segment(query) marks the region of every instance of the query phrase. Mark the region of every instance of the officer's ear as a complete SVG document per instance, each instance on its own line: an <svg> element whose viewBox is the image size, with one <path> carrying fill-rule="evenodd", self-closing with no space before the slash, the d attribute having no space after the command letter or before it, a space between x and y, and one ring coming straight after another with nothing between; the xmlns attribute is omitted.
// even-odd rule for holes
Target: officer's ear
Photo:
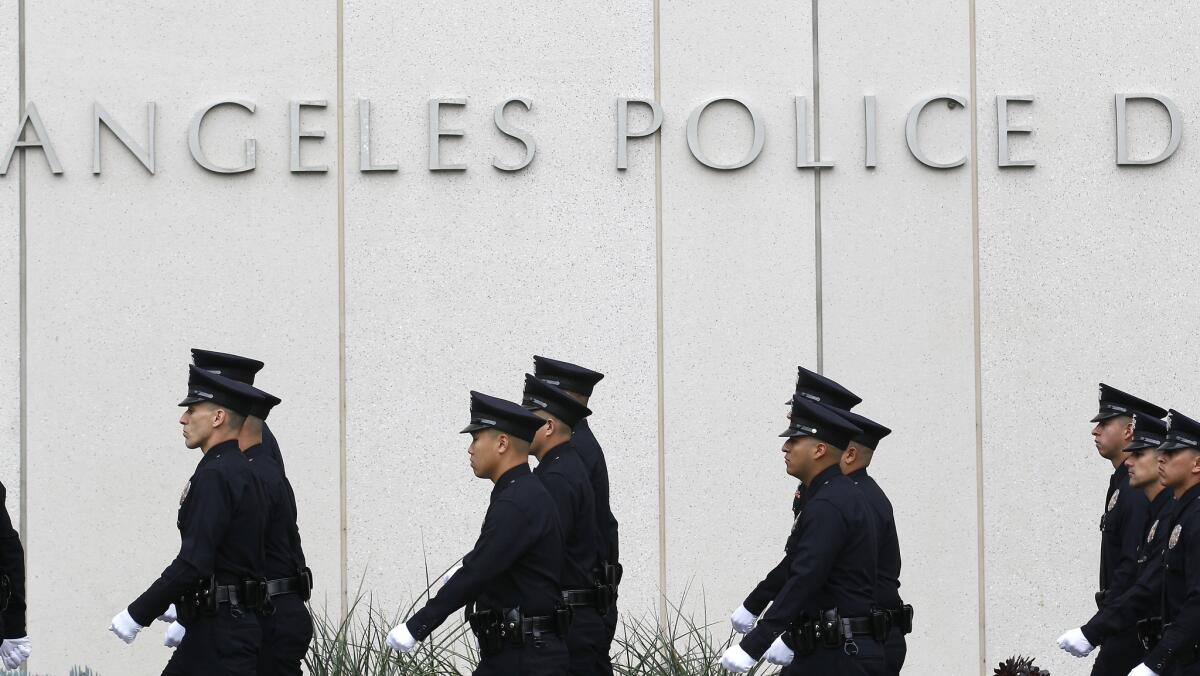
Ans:
<svg viewBox="0 0 1200 676"><path fill-rule="evenodd" d="M817 460L823 459L829 452L828 448L824 442L819 442L814 446L813 458Z"/></svg>
<svg viewBox="0 0 1200 676"><path fill-rule="evenodd" d="M1132 419L1131 419L1125 424L1124 429L1123 438L1127 443L1131 442L1133 438L1134 428L1134 423Z"/></svg>

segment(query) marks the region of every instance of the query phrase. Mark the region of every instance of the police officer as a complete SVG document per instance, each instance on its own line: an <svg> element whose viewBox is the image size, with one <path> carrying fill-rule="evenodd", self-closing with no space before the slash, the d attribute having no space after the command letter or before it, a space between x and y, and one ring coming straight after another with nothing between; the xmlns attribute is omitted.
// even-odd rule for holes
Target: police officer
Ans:
<svg viewBox="0 0 1200 676"><path fill-rule="evenodd" d="M30 640L26 632L25 573L23 548L18 534L13 525L6 506L6 489L0 482L0 639L0 660L6 669L15 670L28 659L32 650Z"/></svg>
<svg viewBox="0 0 1200 676"><path fill-rule="evenodd" d="M1160 448L1159 473L1167 489L1171 491L1175 499L1174 514L1164 557L1163 592L1161 599L1162 636L1141 662L1129 672L1129 676L1195 676L1200 673L1200 499L1200 423L1172 409L1168 412L1166 440Z"/></svg>
<svg viewBox="0 0 1200 676"><path fill-rule="evenodd" d="M557 676L569 673L565 636L569 623L569 610L561 605L561 576L564 554L564 541L554 501L527 464L531 441L546 422L515 403L471 391L471 423L461 431L473 437L468 451L473 474L495 483L479 537L473 549L463 557L462 566L425 606L389 633L386 644L395 651L410 653L457 609L466 606L469 625L479 641L481 661L474 676Z"/></svg>
<svg viewBox="0 0 1200 676"><path fill-rule="evenodd" d="M871 618L878 558L872 511L866 497L842 471L839 465L844 449L863 431L827 407L797 396L792 407L791 426L780 436L787 437L783 447L788 473L805 483L805 505L796 525L797 533L788 579L755 628L722 655L721 666L732 672L748 672L769 649L782 643L782 634L790 631L795 654L790 673L830 676L881 676L884 672L883 631Z"/></svg>
<svg viewBox="0 0 1200 676"><path fill-rule="evenodd" d="M577 452L589 474L596 500L596 517L601 539L600 564L596 572L600 582L611 587L612 604L604 619L608 629L607 646L605 650L606 674L613 673L609 657L618 622L617 591L623 572L619 554L618 522L611 510L609 476L604 453L589 425L589 420L585 417L573 430L573 441ZM568 392L584 406L588 406L596 384L604 378L604 374L575 364L534 355L534 376Z"/></svg>
<svg viewBox="0 0 1200 676"><path fill-rule="evenodd" d="M284 472L278 444L266 423L267 415L281 400L264 392L242 426L239 443L264 491L267 502L265 557L269 611L259 615L262 631L262 649L259 655L258 676L300 676L302 662L313 636L313 622L305 602L310 598L313 580L311 571L307 566L298 526L298 510L293 488ZM256 374L263 368L263 362L232 354L192 349L195 365L252 386Z"/></svg>
<svg viewBox="0 0 1200 676"><path fill-rule="evenodd" d="M608 634L602 615L608 612L611 600L606 586L597 584L593 573L599 561L599 537L595 514L594 492L587 471L580 459L572 441L572 431L592 412L568 393L526 373L522 405L547 422L537 431L530 448L539 461L534 472L556 503L565 541L565 557L562 576L564 602L572 608L573 618L567 641L572 676L603 675L611 666L608 659Z"/></svg>
<svg viewBox="0 0 1200 676"><path fill-rule="evenodd" d="M1098 453L1114 467L1105 500L1105 508L1100 527L1102 532L1101 547L1100 589L1096 596L1097 607L1101 609L1130 589L1136 580L1137 550L1145 532L1149 503L1143 491L1130 489L1129 472L1125 464L1128 454L1126 450L1133 438L1132 422L1135 412L1154 418L1162 418L1167 412L1158 406L1105 384L1100 383L1099 410L1091 422L1095 423L1092 433ZM1144 651L1133 627L1125 631L1107 638L1093 666L1092 676L1124 676L1138 663Z"/></svg>
<svg viewBox="0 0 1200 676"><path fill-rule="evenodd" d="M842 458L841 466L844 474L852 479L865 496L874 512L879 556L874 598L876 607L871 614L888 627L885 645L887 676L899 675L906 658L907 649L905 636L912 631L913 607L903 602L899 593L901 565L901 554L892 504L877 482L867 472L880 441L892 433L890 429L860 414L838 410L838 414L864 431L852 440Z"/></svg>
<svg viewBox="0 0 1200 676"><path fill-rule="evenodd" d="M237 441L244 419L252 410L259 393L248 385L190 366L187 395L179 405L187 408L180 419L186 446L204 453L181 498L178 520L182 543L178 556L140 597L113 618L109 630L131 645L138 632L175 602L181 624L187 628L187 636L162 673L166 676L226 674L232 676L254 676L262 637L256 613L262 609L260 581L263 577L264 499Z"/></svg>
<svg viewBox="0 0 1200 676"><path fill-rule="evenodd" d="M731 623L735 632L743 634L748 633L771 601L780 591L787 580L791 562L791 553L794 549L797 530L804 497L804 484L800 482L793 498L793 527L789 534L782 559L751 592L731 616ZM797 398L819 403L838 409L848 411L863 400L838 382L798 365L798 374L794 395L786 403L790 408Z"/></svg>
<svg viewBox="0 0 1200 676"><path fill-rule="evenodd" d="M1157 449L1164 443L1167 429L1164 421L1142 413L1133 413L1132 439L1126 450L1130 455L1125 463L1128 469L1130 488L1143 490L1149 502L1148 524L1138 546L1136 582L1129 590L1109 602L1081 627L1067 631L1057 640L1060 648L1077 657L1087 657L1098 645L1103 645L1114 636L1133 631L1141 643L1152 616L1156 613L1162 591L1162 554L1166 546L1173 501L1172 492L1164 488L1159 478Z"/></svg>

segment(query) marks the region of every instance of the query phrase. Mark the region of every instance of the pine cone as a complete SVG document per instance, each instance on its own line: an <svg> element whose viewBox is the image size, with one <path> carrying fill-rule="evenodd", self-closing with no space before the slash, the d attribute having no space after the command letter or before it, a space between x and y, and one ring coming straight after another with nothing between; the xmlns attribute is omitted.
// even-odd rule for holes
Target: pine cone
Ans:
<svg viewBox="0 0 1200 676"><path fill-rule="evenodd" d="M1005 662L1000 664L994 672L994 676L1050 676L1050 672L1041 669L1033 665L1033 658L1019 657L1011 657Z"/></svg>

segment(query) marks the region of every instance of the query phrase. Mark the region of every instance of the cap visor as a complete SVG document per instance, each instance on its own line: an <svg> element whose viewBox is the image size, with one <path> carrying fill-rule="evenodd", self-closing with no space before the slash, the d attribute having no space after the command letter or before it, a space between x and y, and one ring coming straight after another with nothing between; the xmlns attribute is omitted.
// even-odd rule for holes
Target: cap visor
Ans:
<svg viewBox="0 0 1200 676"><path fill-rule="evenodd" d="M1095 423L1096 423L1116 417L1117 417L1121 414L1109 411L1101 411L1089 421Z"/></svg>
<svg viewBox="0 0 1200 676"><path fill-rule="evenodd" d="M181 401L177 406L184 407L189 406L193 404L208 401L204 398L192 396L188 396Z"/></svg>
<svg viewBox="0 0 1200 676"><path fill-rule="evenodd" d="M1138 450L1150 449L1159 447L1158 445L1141 442L1132 442L1123 450L1126 452L1130 452Z"/></svg>
<svg viewBox="0 0 1200 676"><path fill-rule="evenodd" d="M1174 440L1168 440L1156 449L1162 451L1172 451L1193 448L1193 446Z"/></svg>
<svg viewBox="0 0 1200 676"><path fill-rule="evenodd" d="M787 437L789 438L813 436L808 433L794 428L790 428L778 436L783 437Z"/></svg>
<svg viewBox="0 0 1200 676"><path fill-rule="evenodd" d="M488 425L477 423L472 423L467 426L460 431L460 434L464 433L468 433L476 431L493 427L492 425Z"/></svg>

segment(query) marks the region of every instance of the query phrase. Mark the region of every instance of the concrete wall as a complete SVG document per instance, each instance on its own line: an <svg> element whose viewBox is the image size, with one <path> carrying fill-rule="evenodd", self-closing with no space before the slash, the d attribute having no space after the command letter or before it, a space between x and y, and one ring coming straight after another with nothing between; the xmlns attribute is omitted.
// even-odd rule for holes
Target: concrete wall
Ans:
<svg viewBox="0 0 1200 676"><path fill-rule="evenodd" d="M157 625L129 649L105 632L110 617L151 581L176 549L175 498L198 458L181 447L175 421L191 345L256 355L268 363L260 382L286 402L272 418L299 498L304 538L318 581L316 605L336 612L362 588L386 607L407 603L474 542L490 486L469 475L462 435L470 388L516 399L535 352L587 364L607 373L593 400L595 430L607 449L627 574L623 609L634 618L659 612L661 595L717 622L715 630L782 550L795 482L782 473L778 438L797 363L820 368L864 397L863 412L894 428L872 471L894 499L905 558L903 595L918 608L908 670L971 675L1013 653L1031 654L1057 674L1086 673L1088 663L1059 656L1052 639L1088 618L1098 556L1097 526L1107 471L1087 437L1100 379L1186 411L1200 396L1191 368L1200 352L1195 339L1194 182L1196 11L1182 3L948 1L816 3L752 0L526 3L521 10L468 2L208 3L52 6L27 0L0 0L0 139L11 139L21 99L37 102L66 171L54 176L36 150L0 180L0 448L0 471L14 516L26 515L35 671L58 674L85 663L106 674L152 673L166 658ZM1154 167L1115 167L1114 92L1170 94L1181 106L1185 140L1170 161ZM715 97L736 97L759 114L767 139L760 158L743 170L717 171L695 161L685 139L688 113ZM145 139L145 102L157 101L157 174L152 176L105 130L103 174L91 174L91 102L100 101L138 140ZM198 108L222 97L254 100L255 114L223 107L205 122L204 144L216 162L235 163L244 137L258 139L257 170L230 177L203 171L188 155L187 125ZM724 101L703 115L698 140L715 162L732 162L751 144L752 126L744 108ZM666 115L659 135L630 141L628 171L615 170L615 98L657 98ZM996 168L996 94L1036 96L1009 117L1038 131L1012 140L1013 156L1037 158L1036 168ZM931 105L918 126L921 145L936 161L967 156L960 168L924 167L905 147L904 118L921 98L945 94L967 99L967 108ZM328 173L289 174L288 100L325 100L329 107L305 109L303 127L327 132L303 143L304 163L329 165ZM444 161L467 164L465 172L428 171L428 99L466 98L467 106L442 111L442 126L467 132L441 142ZM534 164L512 174L491 165L519 159L523 147L495 130L493 107L523 95L534 108L509 107L506 116L538 139ZM1140 104L1129 115L1134 156L1148 156L1164 143L1165 113ZM819 173L796 167L795 96L807 97L809 154L836 165ZM359 110L370 99L374 161L399 171L361 173ZM877 97L878 167L864 167L864 94ZM630 128L649 123L639 108Z"/></svg>

